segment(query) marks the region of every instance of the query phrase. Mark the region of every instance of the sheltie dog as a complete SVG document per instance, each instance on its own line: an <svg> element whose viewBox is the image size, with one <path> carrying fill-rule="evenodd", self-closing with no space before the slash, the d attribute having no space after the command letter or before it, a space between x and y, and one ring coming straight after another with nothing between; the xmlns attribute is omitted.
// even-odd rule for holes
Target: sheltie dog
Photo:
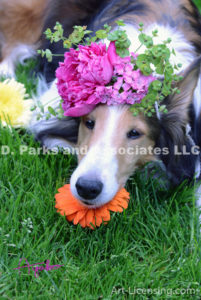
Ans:
<svg viewBox="0 0 201 300"><path fill-rule="evenodd" d="M181 73L184 79L178 84L181 93L167 97L164 101L168 109L168 113L155 114L151 117L146 117L141 113L135 118L130 111L128 105L99 105L89 114L81 118L67 118L60 120L54 117L49 120L37 121L33 118L30 128L40 142L51 150L55 147L72 148L76 146L80 149L87 146L87 153L78 152L78 165L71 178L71 189L75 197L90 207L98 207L110 201L120 188L124 186L130 175L138 168L148 162L161 162L172 185L178 185L184 180L191 181L200 177L201 117L201 77L200 73L201 35L201 18L192 0L106 0L102 1L88 0L8 0L1 0L0 7L1 62L0 71L14 74L15 62L33 55L34 50L38 48L49 48L55 54L64 52L61 44L51 44L43 38L42 32L48 27L52 28L58 20L62 24L66 37L72 30L73 25L87 25L90 30L96 30L100 28L106 23L115 28L115 20L123 19L126 24L125 28L131 41L130 51L139 47L138 32L138 22L144 23L145 32L150 33L155 29L159 29L156 44L170 37L172 41L169 47L174 48L176 55L171 58L173 64L182 63ZM48 89L41 97L41 102L46 103L58 96L55 78L55 70L58 65L58 58L54 58L52 63L47 63L44 59L40 59L40 72L48 84ZM131 149L147 149L143 154ZM121 147L125 150L122 154L118 151ZM161 150L157 154L154 149ZM201 205L199 198L197 205ZM165 153L162 149L168 149Z"/></svg>

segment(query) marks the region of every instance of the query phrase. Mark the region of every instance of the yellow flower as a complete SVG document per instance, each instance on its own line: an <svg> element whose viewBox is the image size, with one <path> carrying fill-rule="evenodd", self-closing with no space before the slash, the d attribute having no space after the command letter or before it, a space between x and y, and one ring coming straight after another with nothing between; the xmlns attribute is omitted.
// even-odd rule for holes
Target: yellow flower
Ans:
<svg viewBox="0 0 201 300"><path fill-rule="evenodd" d="M9 123L14 127L26 127L28 124L31 118L32 113L30 109L33 104L33 100L29 99L25 99L26 95L26 91L24 85L15 81L14 79L8 79L3 82L0 82L0 118L3 125L4 126L8 125Z"/></svg>

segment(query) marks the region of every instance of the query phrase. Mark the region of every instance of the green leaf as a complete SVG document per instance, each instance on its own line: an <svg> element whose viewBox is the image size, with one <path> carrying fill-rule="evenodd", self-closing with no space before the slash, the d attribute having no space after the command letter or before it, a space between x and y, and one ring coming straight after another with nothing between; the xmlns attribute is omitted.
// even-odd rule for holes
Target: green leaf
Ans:
<svg viewBox="0 0 201 300"><path fill-rule="evenodd" d="M58 32L58 35L59 33L62 37L63 36L63 32L64 32L62 25L58 22L56 22L56 24L54 28L54 30Z"/></svg>
<svg viewBox="0 0 201 300"><path fill-rule="evenodd" d="M153 45L153 41L152 37L149 36L143 33L141 33L138 38L139 38L139 41L148 48L152 47Z"/></svg>
<svg viewBox="0 0 201 300"><path fill-rule="evenodd" d="M93 37L90 39L89 38L89 42L95 42L97 39L97 37L95 36Z"/></svg>
<svg viewBox="0 0 201 300"><path fill-rule="evenodd" d="M166 105L161 105L159 108L159 112L163 112L166 108Z"/></svg>
<svg viewBox="0 0 201 300"><path fill-rule="evenodd" d="M46 120L49 120L51 118L51 114L47 114L46 116Z"/></svg>
<svg viewBox="0 0 201 300"><path fill-rule="evenodd" d="M97 38L99 39L103 39L107 38L107 34L106 30L98 30L96 33Z"/></svg>
<svg viewBox="0 0 201 300"><path fill-rule="evenodd" d="M175 57L176 55L176 53L174 49L172 49L172 53Z"/></svg>
<svg viewBox="0 0 201 300"><path fill-rule="evenodd" d="M130 53L128 49L116 48L116 50L117 54L121 57L125 57L129 56Z"/></svg>
<svg viewBox="0 0 201 300"><path fill-rule="evenodd" d="M42 113L44 113L44 107L40 101L38 101L37 104Z"/></svg>
<svg viewBox="0 0 201 300"><path fill-rule="evenodd" d="M57 114L55 110L50 106L48 106L48 110L51 115L56 116Z"/></svg>
<svg viewBox="0 0 201 300"><path fill-rule="evenodd" d="M37 114L37 118L36 116L37 120L39 120L43 117L42 116L41 114Z"/></svg>
<svg viewBox="0 0 201 300"><path fill-rule="evenodd" d="M162 82L158 80L156 80L152 82L152 86L155 91L160 91L162 86Z"/></svg>
<svg viewBox="0 0 201 300"><path fill-rule="evenodd" d="M108 40L111 41L116 41L118 38L118 31L114 31L108 35Z"/></svg>
<svg viewBox="0 0 201 300"><path fill-rule="evenodd" d="M123 20L118 20L114 22L119 26L125 26L125 24Z"/></svg>
<svg viewBox="0 0 201 300"><path fill-rule="evenodd" d="M32 111L36 110L37 106L35 105L33 106L32 106L30 110Z"/></svg>
<svg viewBox="0 0 201 300"><path fill-rule="evenodd" d="M89 34L94 32L90 30L85 30L84 33L84 35L88 35Z"/></svg>
<svg viewBox="0 0 201 300"><path fill-rule="evenodd" d="M51 39L52 36L52 32L50 28L47 28L45 32L43 33L46 35L46 39Z"/></svg>
<svg viewBox="0 0 201 300"><path fill-rule="evenodd" d="M73 44L79 44L82 40L83 39L85 34L84 33L85 27L79 26L74 26L74 31L70 34L68 40L69 38L69 41Z"/></svg>
<svg viewBox="0 0 201 300"><path fill-rule="evenodd" d="M48 62L52 62L52 55L53 57L51 50L50 49L46 49L45 52L46 57L48 61Z"/></svg>
<svg viewBox="0 0 201 300"><path fill-rule="evenodd" d="M67 39L63 41L63 47L66 49L68 49L72 47L72 42Z"/></svg>
<svg viewBox="0 0 201 300"><path fill-rule="evenodd" d="M164 74L164 65L163 64L159 64L157 65L155 70L157 74L162 75Z"/></svg>
<svg viewBox="0 0 201 300"><path fill-rule="evenodd" d="M152 32L153 37L156 37L158 33L158 30L157 29L153 31Z"/></svg>

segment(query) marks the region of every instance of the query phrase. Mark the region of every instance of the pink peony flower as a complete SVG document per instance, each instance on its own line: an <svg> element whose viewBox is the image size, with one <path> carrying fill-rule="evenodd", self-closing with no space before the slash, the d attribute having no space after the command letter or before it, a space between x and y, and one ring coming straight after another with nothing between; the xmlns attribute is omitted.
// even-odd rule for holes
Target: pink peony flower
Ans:
<svg viewBox="0 0 201 300"><path fill-rule="evenodd" d="M58 91L63 100L63 104L64 115L78 117L87 114L94 109L95 105L101 103L109 105L126 104L131 104L138 103L146 96L149 85L155 78L152 76L145 76L138 70L134 70L129 57L122 58L116 54L115 42L111 42L107 51L106 49L106 45L102 43L92 43L91 46L84 46L80 45L78 51L74 49L70 49L70 51L65 53L65 58L56 71L57 83ZM115 83L111 84L112 76Z"/></svg>
<svg viewBox="0 0 201 300"><path fill-rule="evenodd" d="M58 90L60 95L64 101L63 106L64 111L64 115L74 114L79 117L84 112L89 110L89 107L94 107L97 101L93 102L91 96L95 91L97 86L104 86L109 83L112 77L113 73L113 67L110 62L108 56L106 49L106 45L102 43L92 43L91 46L79 46L79 52L74 49L70 49L70 51L65 53L65 59L63 63L60 63L60 65L56 72Z"/></svg>

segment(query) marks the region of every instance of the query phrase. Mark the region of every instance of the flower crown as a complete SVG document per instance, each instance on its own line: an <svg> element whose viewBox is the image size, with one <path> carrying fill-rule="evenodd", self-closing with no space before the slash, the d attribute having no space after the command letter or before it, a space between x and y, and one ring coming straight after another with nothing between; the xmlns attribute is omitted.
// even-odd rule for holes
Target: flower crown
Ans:
<svg viewBox="0 0 201 300"><path fill-rule="evenodd" d="M139 39L142 45L134 52L129 53L129 47L131 43L127 36L126 31L121 28L126 25L120 20L115 22L118 27L116 31L111 31L111 27L106 25L92 36L93 32L88 30L86 26L74 26L74 30L68 38L63 37L63 29L61 24L57 22L53 32L49 29L45 30L46 38L53 42L63 41L63 47L70 50L64 53L64 61L60 62L56 72L58 92L62 99L61 103L55 111L50 105L48 119L51 113L59 117L66 116L78 117L87 114L93 110L95 106L101 103L109 105L126 104L130 104L130 110L136 115L141 112L148 116L152 116L153 113L163 112L167 112L166 106L161 103L165 97L175 92L179 93L178 89L173 87L173 82L180 80L183 77L175 75L175 70L178 70L181 64L172 66L169 60L171 53L175 55L175 51L169 49L167 45L171 42L170 38L162 43L155 45L153 39L157 34L157 30L152 31L152 36L146 35L143 30L143 23L139 24ZM42 56L46 56L49 62L54 54L48 49L38 51ZM138 55L137 50L144 44L146 51ZM162 82L156 78L163 76ZM102 39L105 43L98 40ZM109 46L107 46L109 40Z"/></svg>

